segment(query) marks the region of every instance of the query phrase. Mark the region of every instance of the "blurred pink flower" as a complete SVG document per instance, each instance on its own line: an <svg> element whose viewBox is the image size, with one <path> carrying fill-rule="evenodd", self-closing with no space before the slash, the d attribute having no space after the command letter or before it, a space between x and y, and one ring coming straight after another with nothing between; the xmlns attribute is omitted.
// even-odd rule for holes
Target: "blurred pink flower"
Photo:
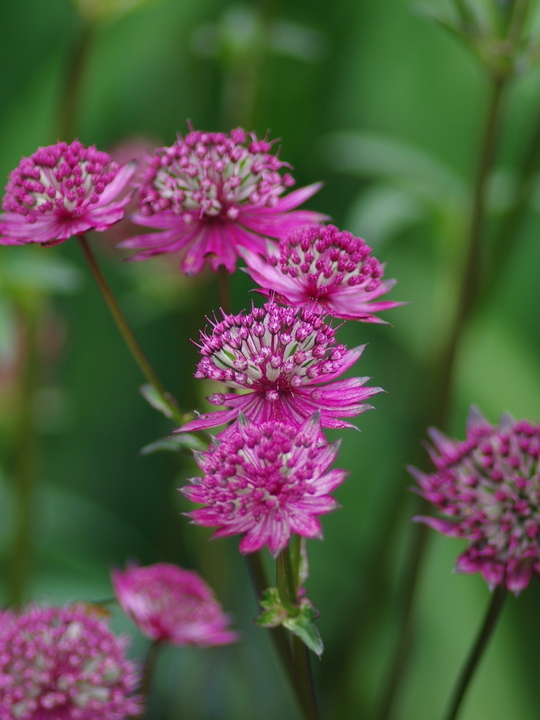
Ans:
<svg viewBox="0 0 540 720"><path fill-rule="evenodd" d="M105 230L124 216L124 209L129 201L129 194L120 200L116 200L119 194L127 185L135 173L134 163L120 166L112 161L107 153L99 151L93 146L87 147L76 140L69 145L64 142L40 148L30 157L22 159L18 167L11 172L9 181L6 187L2 207L5 212L0 215L0 244L15 245L30 243L53 245L63 242L74 235L79 235L89 230Z"/></svg>
<svg viewBox="0 0 540 720"><path fill-rule="evenodd" d="M467 573L481 572L491 589L503 584L516 595L528 586L532 573L540 574L540 475L539 471L540 449L540 425L514 419L504 414L498 426L492 426L474 407L469 416L466 441L450 440L433 428L430 435L435 447L430 452L437 471L429 475L410 468L420 487L419 493L437 508L446 518L419 517L415 518L446 535L469 539L470 545L457 559L456 570Z"/></svg>
<svg viewBox="0 0 540 720"><path fill-rule="evenodd" d="M242 248L255 252L266 252L267 237L275 238L300 226L324 220L326 216L312 211L293 211L321 188L319 184L314 184L281 197L285 190L295 183L290 174L281 175L279 171L287 165L270 152L272 144L266 140L259 140L255 134L248 136L243 129L235 129L229 134L192 131L184 138L180 137L171 147L158 149L150 162L139 189L139 211L133 218L135 222L162 231L137 236L121 243L119 247L139 250L132 259L141 260L158 254L184 251L181 268L186 275L198 275L207 258L214 272L223 265L230 274L235 270L237 257Z"/></svg>
<svg viewBox="0 0 540 720"><path fill-rule="evenodd" d="M142 633L153 640L169 642L180 646L187 645L203 647L227 644L237 641L237 634L228 629L230 619L222 610L212 591L197 573L167 563L160 563L147 567L130 566L124 571L112 570L112 582L116 596L125 613L134 621Z"/></svg>
<svg viewBox="0 0 540 720"><path fill-rule="evenodd" d="M125 659L126 641L113 635L104 621L89 611L84 605L63 608L33 607L19 615L11 615L0 623L0 720L113 720L142 715L141 699L131 695L138 683L138 671L133 663Z"/></svg>
<svg viewBox="0 0 540 720"><path fill-rule="evenodd" d="M381 281L384 267L375 258L370 256L371 249L361 238L357 238L348 232L341 232L334 226L311 225L296 230L280 239L279 249L272 248L265 259L256 253L242 253L249 268L246 272L262 287L261 292L268 297L275 293L276 301L296 307L303 307L317 314L328 314L340 318L376 323L384 323L373 313L399 306L400 302L375 300L393 288L395 280Z"/></svg>
<svg viewBox="0 0 540 720"><path fill-rule="evenodd" d="M195 458L205 476L191 478L191 485L180 489L190 500L206 506L188 513L195 524L218 528L213 537L222 537L240 533L246 533L240 544L240 552L247 553L257 551L267 544L274 557L287 546L292 533L311 538L322 538L322 528L317 516L335 510L338 503L328 494L345 480L347 473L341 469L326 472L337 456L339 443L321 444L320 413L316 413L298 428L278 422L266 422L254 426L242 415L234 428L234 432L221 442L215 442L208 452L195 453Z"/></svg>
<svg viewBox="0 0 540 720"><path fill-rule="evenodd" d="M245 390L244 394L230 393L217 393L208 399L212 404L225 406L230 409L200 415L174 432L181 432L205 429L234 421L241 411L254 423L276 421L298 426L319 409L323 428L355 427L339 418L355 416L373 407L362 401L382 390L376 387L362 387L369 378L361 377L337 380L361 355L365 346L360 346L350 350L336 342L335 331L318 316L303 310L284 308L270 302L262 308L253 307L250 314L224 315L222 321L214 323L212 335L201 333L200 351L203 356L194 377L222 381L228 388Z"/></svg>

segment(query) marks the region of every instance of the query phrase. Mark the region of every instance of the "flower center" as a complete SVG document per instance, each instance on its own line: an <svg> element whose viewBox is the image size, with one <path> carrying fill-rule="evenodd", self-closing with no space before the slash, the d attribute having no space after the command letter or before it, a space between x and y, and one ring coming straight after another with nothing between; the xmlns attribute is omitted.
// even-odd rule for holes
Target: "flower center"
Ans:
<svg viewBox="0 0 540 720"><path fill-rule="evenodd" d="M82 214L88 205L97 203L106 186L115 178L119 166L110 160L110 156L92 146L86 147L77 141L69 145L63 142L56 145L39 148L34 154L27 158L23 158L17 168L13 170L6 188L2 207L5 212L15 212L25 216L26 222L33 223L42 215L51 212L64 217L75 217Z"/></svg>
<svg viewBox="0 0 540 720"><path fill-rule="evenodd" d="M173 146L158 150L146 172L140 191L140 205L141 213L148 216L157 212L168 211L180 216L187 223L207 217L235 220L239 217L242 207L247 205L271 207L275 206L284 190L295 183L289 173L282 176L278 172L285 164L269 152L272 144L253 135L250 143L244 130L238 129L229 134L192 132L183 139L179 138Z"/></svg>
<svg viewBox="0 0 540 720"><path fill-rule="evenodd" d="M315 466L305 453L301 462L293 460L295 446L311 445L316 448L316 441L309 443L304 436L298 437L298 429L276 422L268 422L255 427L245 428L243 437L237 434L226 443L214 447L204 464L205 480L208 495L207 500L224 522L247 514L256 519L275 509L283 506L310 493L311 489L308 482L314 475Z"/></svg>
<svg viewBox="0 0 540 720"><path fill-rule="evenodd" d="M263 308L254 308L249 315L226 316L222 322L215 324L211 336L201 335L201 353L204 357L200 361L195 377L222 381L230 387L243 387L265 394L266 399L272 402L279 400L280 394L289 392L313 379L339 370L341 360L346 351L345 345L335 345L335 331L318 317L304 310L299 313L290 308L283 308L268 302Z"/></svg>
<svg viewBox="0 0 540 720"><path fill-rule="evenodd" d="M507 557L524 556L533 551L534 556L538 555L537 538L540 531L540 437L536 429L527 422L518 422L507 432L495 432L484 429L456 450L453 457L441 458L438 462L443 474L457 474L459 482L448 501L451 515L458 511L465 520L465 525L478 539L482 538L486 553L494 551Z"/></svg>
<svg viewBox="0 0 540 720"><path fill-rule="evenodd" d="M378 261L370 255L371 249L361 238L357 238L348 232L341 232L334 226L321 227L313 225L295 231L280 240L280 256L268 259L271 264L278 267L283 274L295 278L301 276L307 280L307 288L313 298L322 299L335 288L342 286L357 287L362 286L366 292L374 291L380 284L383 270Z"/></svg>

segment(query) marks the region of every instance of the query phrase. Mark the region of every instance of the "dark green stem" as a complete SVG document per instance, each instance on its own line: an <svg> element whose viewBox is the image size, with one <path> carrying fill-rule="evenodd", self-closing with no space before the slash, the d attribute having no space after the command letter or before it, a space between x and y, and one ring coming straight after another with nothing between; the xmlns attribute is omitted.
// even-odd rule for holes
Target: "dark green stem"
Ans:
<svg viewBox="0 0 540 720"><path fill-rule="evenodd" d="M459 708L470 683L477 669L481 659L496 626L507 595L507 591L505 585L499 585L493 592L492 597L481 628L475 642L455 684L444 720L454 720L458 717Z"/></svg>
<svg viewBox="0 0 540 720"><path fill-rule="evenodd" d="M307 647L300 638L291 633L293 661L296 671L299 685L302 689L304 711L306 720L320 720L320 717L311 669L309 651Z"/></svg>
<svg viewBox="0 0 540 720"><path fill-rule="evenodd" d="M162 401L167 407L172 417L180 424L184 423L185 419L172 397L166 390L136 339L110 287L106 280L86 239L82 234L76 237L96 283L127 346L132 355L146 379L159 395Z"/></svg>
<svg viewBox="0 0 540 720"><path fill-rule="evenodd" d="M310 664L309 652L307 647L294 633L290 633L296 693L303 711L305 720L321 720L317 704ZM292 565L289 545L276 557L276 582L280 599L284 607L291 616L300 612L297 605L299 568ZM298 563L300 560L300 552L296 553Z"/></svg>
<svg viewBox="0 0 540 720"><path fill-rule="evenodd" d="M143 696L146 702L149 695L156 665L158 657L162 644L161 640L154 640L150 646L147 655L143 671L141 683L138 692Z"/></svg>
<svg viewBox="0 0 540 720"><path fill-rule="evenodd" d="M435 377L428 401L428 425L445 428L448 420L454 381L454 373L457 350L467 323L478 302L483 275L483 234L486 211L486 187L493 164L498 138L499 125L506 79L494 75L491 79L491 98L480 159L474 188L473 203L468 235L467 252L456 313L447 342L435 365ZM394 704L401 687L408 664L406 660L411 637L414 603L418 578L427 547L429 534L423 524L414 524L411 530L410 544L399 595L400 599L398 640L388 674L385 680L381 704L376 715L377 720L388 720L392 717ZM425 514L427 509L425 500L421 500L418 514Z"/></svg>
<svg viewBox="0 0 540 720"><path fill-rule="evenodd" d="M222 310L227 314L232 314L232 307L229 277L229 273L223 265L220 265L217 272L218 280L219 300Z"/></svg>
<svg viewBox="0 0 540 720"><path fill-rule="evenodd" d="M282 626L269 629L273 644L294 694L300 702L297 692L297 685L296 681L295 670L292 659L291 648L287 632ZM264 590L269 589L269 583L260 552L249 553L246 557L253 587L258 602Z"/></svg>

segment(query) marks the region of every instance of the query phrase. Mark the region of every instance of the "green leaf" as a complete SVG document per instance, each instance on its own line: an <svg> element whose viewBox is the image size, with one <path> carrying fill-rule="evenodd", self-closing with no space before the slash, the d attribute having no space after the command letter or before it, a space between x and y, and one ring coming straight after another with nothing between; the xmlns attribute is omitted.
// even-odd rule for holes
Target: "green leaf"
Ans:
<svg viewBox="0 0 540 720"><path fill-rule="evenodd" d="M140 454L144 456L156 452L160 451L179 452L195 450L199 451L203 451L207 449L207 445L200 439L196 436L188 433L174 435L157 440L145 446L141 449Z"/></svg>
<svg viewBox="0 0 540 720"><path fill-rule="evenodd" d="M426 201L434 202L438 205L463 205L467 196L466 184L449 168L437 158L425 151L399 139L371 132L337 132L326 137L323 148L328 164L338 171L358 176L388 181L396 181L409 192L412 191Z"/></svg>
<svg viewBox="0 0 540 720"><path fill-rule="evenodd" d="M264 609L262 613L255 619L254 623L260 627L276 627L281 624L287 617L287 612L281 602L277 588L269 588L263 592L259 602Z"/></svg>
<svg viewBox="0 0 540 720"><path fill-rule="evenodd" d="M322 640L317 626L315 620L318 616L318 612L306 598L301 604L300 613L294 617L287 617L282 623L287 629L295 635L313 652L320 658L324 649Z"/></svg>
<svg viewBox="0 0 540 720"><path fill-rule="evenodd" d="M173 414L169 405L153 386L149 384L146 384L140 387L140 393L154 409L160 412L169 419L173 418ZM170 397L169 403L173 404L174 400Z"/></svg>

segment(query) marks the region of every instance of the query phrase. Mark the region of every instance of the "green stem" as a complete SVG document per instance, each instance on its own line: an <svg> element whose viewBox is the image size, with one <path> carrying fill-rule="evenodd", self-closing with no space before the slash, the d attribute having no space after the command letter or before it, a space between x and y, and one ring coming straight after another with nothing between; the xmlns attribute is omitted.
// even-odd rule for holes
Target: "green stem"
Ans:
<svg viewBox="0 0 540 720"><path fill-rule="evenodd" d="M502 104L507 80L499 76L492 76L491 98L480 159L474 188L473 203L468 236L467 252L457 309L447 343L435 365L435 380L428 401L428 425L445 428L448 420L454 381L456 354L465 328L478 302L483 273L483 234L486 211L486 187L493 164L497 145ZM400 598L398 640L384 685L381 704L376 715L377 720L389 720L393 714L393 709L408 665L406 661L412 632L413 612L417 583L427 548L429 535L424 525L419 523L412 526L409 552L401 585ZM426 501L422 499L418 514L424 514L427 510Z"/></svg>
<svg viewBox="0 0 540 720"><path fill-rule="evenodd" d="M310 664L309 650L295 633L290 633L296 693L303 711L305 720L321 720L317 704ZM293 616L299 612L297 604L299 568L293 568L289 545L276 557L276 582L281 602L289 614ZM301 557L297 552L298 563Z"/></svg>
<svg viewBox="0 0 540 720"><path fill-rule="evenodd" d="M273 644L294 694L300 703L300 699L297 693L297 685L294 665L292 659L291 648L287 632L282 626L273 628L269 628L271 639ZM260 551L245 555L249 569L254 592L258 601L264 591L270 586L263 563Z"/></svg>
<svg viewBox="0 0 540 720"><path fill-rule="evenodd" d="M232 305L230 289L229 273L223 265L220 265L218 269L218 285L220 306L226 314L232 314Z"/></svg>
<svg viewBox="0 0 540 720"><path fill-rule="evenodd" d="M141 683L138 691L147 701L150 691L158 656L162 645L161 640L154 640L151 644L148 651L145 663Z"/></svg>
<svg viewBox="0 0 540 720"><path fill-rule="evenodd" d="M296 603L297 591L289 550L287 546L276 558L276 577L277 587L281 602L290 614L298 614L298 608Z"/></svg>
<svg viewBox="0 0 540 720"><path fill-rule="evenodd" d="M505 585L499 585L493 592L491 600L482 625L475 642L463 667L453 690L447 711L444 716L444 720L456 720L462 700L477 669L481 659L496 626L507 595L507 591Z"/></svg>
<svg viewBox="0 0 540 720"><path fill-rule="evenodd" d="M132 355L146 379L159 395L162 401L167 407L172 417L180 424L184 423L185 419L172 397L166 390L136 339L110 287L102 273L94 255L84 235L80 235L76 237L96 283L127 346Z"/></svg>
<svg viewBox="0 0 540 720"><path fill-rule="evenodd" d="M299 685L302 689L303 703L306 720L321 720L316 697L311 669L309 651L307 647L300 638L291 633L293 661L296 671Z"/></svg>

